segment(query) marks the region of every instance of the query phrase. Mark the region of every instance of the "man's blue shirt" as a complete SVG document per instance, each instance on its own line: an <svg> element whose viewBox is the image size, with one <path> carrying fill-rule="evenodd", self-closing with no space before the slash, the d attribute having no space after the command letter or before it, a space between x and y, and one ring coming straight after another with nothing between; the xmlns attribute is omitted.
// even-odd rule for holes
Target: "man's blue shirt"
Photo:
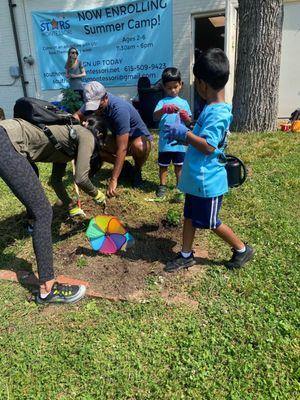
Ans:
<svg viewBox="0 0 300 400"><path fill-rule="evenodd" d="M105 110L104 114L108 123L108 127L114 136L121 135L128 133L130 138L135 138L143 135L147 137L152 141L152 137L149 132L145 124L141 118L137 110L133 106L132 104L120 98L109 93L108 96L108 105Z"/></svg>
<svg viewBox="0 0 300 400"><path fill-rule="evenodd" d="M201 152L190 144L186 153L181 177L178 185L179 189L185 193L191 194L200 197L215 197L223 194L228 191L227 175L224 162L219 158L224 154L223 149L218 147L224 138L232 120L232 109L231 105L222 102L205 106L197 121L193 131L194 134L205 139L209 145L216 149L212 154L207 155Z"/></svg>
<svg viewBox="0 0 300 400"><path fill-rule="evenodd" d="M174 124L177 114L173 113L174 114L163 114L160 120L159 127L159 152L186 152L186 146L181 145L177 145L173 146L167 142L167 140L165 137L166 134L163 132L165 124ZM155 108L154 112L162 109L164 104L173 104L177 106L181 109L186 110L190 117L192 113L189 106L188 102L184 99L183 99L178 96L176 97L166 97L160 100Z"/></svg>

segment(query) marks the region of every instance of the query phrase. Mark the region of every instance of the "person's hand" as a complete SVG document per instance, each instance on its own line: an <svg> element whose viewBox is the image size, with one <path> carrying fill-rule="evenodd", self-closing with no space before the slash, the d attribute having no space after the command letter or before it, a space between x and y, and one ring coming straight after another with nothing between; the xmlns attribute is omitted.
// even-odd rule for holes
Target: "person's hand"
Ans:
<svg viewBox="0 0 300 400"><path fill-rule="evenodd" d="M97 195L93 198L94 202L98 205L102 205L105 204L105 194L100 191L101 190L98 190Z"/></svg>
<svg viewBox="0 0 300 400"><path fill-rule="evenodd" d="M190 122L190 117L187 111L182 109L179 112L179 114L181 121L186 122L184 123Z"/></svg>
<svg viewBox="0 0 300 400"><path fill-rule="evenodd" d="M73 206L71 206L73 207L69 209L69 216L72 218L76 216L85 216L85 214L83 210L77 205Z"/></svg>
<svg viewBox="0 0 300 400"><path fill-rule="evenodd" d="M113 178L111 178L109 182L109 183L106 193L108 197L113 197L117 195L117 190L116 192L117 184L117 179Z"/></svg>
<svg viewBox="0 0 300 400"><path fill-rule="evenodd" d="M170 114L177 113L179 111L179 107L174 104L164 104L162 108L164 114Z"/></svg>
<svg viewBox="0 0 300 400"><path fill-rule="evenodd" d="M167 142L170 143L175 142L174 145L179 144L187 145L187 133L189 130L184 124L180 123L180 118L177 114L175 123L171 124L165 124L164 128L164 132L166 135Z"/></svg>

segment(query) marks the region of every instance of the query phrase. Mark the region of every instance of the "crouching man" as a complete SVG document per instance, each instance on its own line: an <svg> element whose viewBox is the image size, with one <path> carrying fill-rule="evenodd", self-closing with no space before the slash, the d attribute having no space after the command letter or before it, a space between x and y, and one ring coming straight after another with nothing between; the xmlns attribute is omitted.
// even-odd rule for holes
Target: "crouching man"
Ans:
<svg viewBox="0 0 300 400"><path fill-rule="evenodd" d="M107 190L107 196L111 197L115 196L119 177L123 168L126 156L132 156L134 163L134 168L132 172L132 187L141 188L143 184L141 171L143 166L148 158L151 148L152 137L136 109L128 102L107 92L104 86L100 83L96 81L91 81L84 87L84 97L85 103L73 116L79 120L83 120L91 113L100 114L104 116L112 135L108 135L101 152L101 159L114 165Z"/></svg>

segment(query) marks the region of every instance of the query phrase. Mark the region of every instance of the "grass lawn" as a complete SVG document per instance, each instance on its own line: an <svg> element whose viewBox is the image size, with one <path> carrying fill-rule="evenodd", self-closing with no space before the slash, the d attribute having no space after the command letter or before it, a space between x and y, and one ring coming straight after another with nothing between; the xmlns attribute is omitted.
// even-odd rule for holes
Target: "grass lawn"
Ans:
<svg viewBox="0 0 300 400"><path fill-rule="evenodd" d="M145 283L150 296L142 302L113 302L89 299L68 307L39 307L27 300L28 292L21 285L0 281L0 400L31 399L43 400L146 399L299 399L299 274L297 256L299 252L299 153L300 135L280 132L231 136L229 152L241 157L250 169L250 176L243 186L230 192L224 200L221 218L256 249L255 260L239 271L227 271L219 260L230 257L230 250L209 232L198 234L197 238L209 251L209 260L199 267L190 284L182 288L198 307L178 303L171 305L164 301L156 281L150 276ZM27 268L34 260L30 238L21 233L20 221L14 217L25 210L1 181L0 224L0 268ZM145 202L146 197L153 197L158 178L155 148L145 168L144 176L147 180L146 193L123 186L119 189L120 197L115 201L120 210L126 210L129 220L147 224L163 218L170 207L168 202L161 203ZM53 204L55 200L52 190L46 184L51 166L40 165L44 187ZM71 239L55 240L54 234L56 259L59 264L59 252ZM184 272L178 275L177 289L182 285ZM86 263L77 259L78 270L86 268ZM180 243L180 229L174 239ZM181 211L182 205L171 205ZM174 185L173 173L169 184ZM79 232L77 238L85 235ZM171 278L176 283L177 276Z"/></svg>

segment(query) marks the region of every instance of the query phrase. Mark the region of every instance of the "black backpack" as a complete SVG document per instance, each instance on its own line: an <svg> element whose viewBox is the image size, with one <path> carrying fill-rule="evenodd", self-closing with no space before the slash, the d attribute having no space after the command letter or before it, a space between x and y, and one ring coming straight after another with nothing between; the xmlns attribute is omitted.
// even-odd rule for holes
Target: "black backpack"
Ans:
<svg viewBox="0 0 300 400"><path fill-rule="evenodd" d="M16 101L14 108L14 118L21 118L41 128L52 144L58 151L60 151L69 157L73 157L74 153L62 147L58 142L47 125L67 125L69 129L70 138L74 140L76 139L76 131L73 127L74 124L79 124L79 122L69 113L60 109L51 103L44 100L28 97L22 97Z"/></svg>
<svg viewBox="0 0 300 400"><path fill-rule="evenodd" d="M296 120L300 120L300 108L299 108L294 111L292 113L289 119L291 123L295 122Z"/></svg>
<svg viewBox="0 0 300 400"><path fill-rule="evenodd" d="M75 124L79 122L73 118L72 114L69 113L60 109L51 103L44 100L34 98L30 97L22 97L16 101L14 108L14 118L20 118L25 120L33 124L38 126L43 125L60 125Z"/></svg>

